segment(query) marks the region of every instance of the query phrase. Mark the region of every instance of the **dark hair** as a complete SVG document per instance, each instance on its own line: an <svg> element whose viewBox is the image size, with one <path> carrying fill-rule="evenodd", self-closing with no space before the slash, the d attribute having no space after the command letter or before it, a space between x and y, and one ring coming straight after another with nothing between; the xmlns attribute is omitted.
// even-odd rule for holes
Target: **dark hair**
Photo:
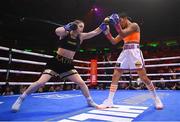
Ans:
<svg viewBox="0 0 180 122"><path fill-rule="evenodd" d="M74 23L78 24L81 23L85 23L81 20L75 20Z"/></svg>
<svg viewBox="0 0 180 122"><path fill-rule="evenodd" d="M128 14L124 12L118 14L120 18L126 18L130 20L132 20L132 18L128 16Z"/></svg>

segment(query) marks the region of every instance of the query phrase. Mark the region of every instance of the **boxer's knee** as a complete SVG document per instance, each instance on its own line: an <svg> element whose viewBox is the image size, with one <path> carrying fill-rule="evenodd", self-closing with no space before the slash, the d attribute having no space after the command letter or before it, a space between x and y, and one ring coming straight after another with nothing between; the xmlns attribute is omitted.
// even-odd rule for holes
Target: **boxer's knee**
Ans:
<svg viewBox="0 0 180 122"><path fill-rule="evenodd" d="M121 72L117 70L115 70L113 74L113 78L119 78L121 76Z"/></svg>
<svg viewBox="0 0 180 122"><path fill-rule="evenodd" d="M86 86L85 82L81 80L78 82L76 83L81 87Z"/></svg>
<svg viewBox="0 0 180 122"><path fill-rule="evenodd" d="M40 81L39 80L35 82L34 85L36 85L38 87L43 87L44 86L46 82Z"/></svg>
<svg viewBox="0 0 180 122"><path fill-rule="evenodd" d="M149 84L151 82L149 78L145 75L140 77L141 81L142 81L146 84Z"/></svg>
<svg viewBox="0 0 180 122"><path fill-rule="evenodd" d="M142 77L141 78L141 79L145 84L149 90L153 91L155 89L153 84L151 80L146 76Z"/></svg>

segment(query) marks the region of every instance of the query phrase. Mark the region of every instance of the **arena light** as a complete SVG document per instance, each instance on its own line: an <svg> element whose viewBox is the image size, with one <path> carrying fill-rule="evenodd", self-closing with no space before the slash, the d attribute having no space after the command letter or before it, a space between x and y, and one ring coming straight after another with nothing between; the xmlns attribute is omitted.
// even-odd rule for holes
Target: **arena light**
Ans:
<svg viewBox="0 0 180 122"><path fill-rule="evenodd" d="M173 46L177 45L177 44L176 40L167 40L169 41L165 42L167 46Z"/></svg>
<svg viewBox="0 0 180 122"><path fill-rule="evenodd" d="M159 44L157 43L150 43L146 45L148 46L155 47L159 46Z"/></svg>
<svg viewBox="0 0 180 122"><path fill-rule="evenodd" d="M98 7L94 7L90 10L93 12L98 12L99 10L99 8Z"/></svg>
<svg viewBox="0 0 180 122"><path fill-rule="evenodd" d="M104 48L104 51L109 51L111 49L107 48Z"/></svg>
<svg viewBox="0 0 180 122"><path fill-rule="evenodd" d="M44 50L39 50L39 52L43 53L47 52Z"/></svg>
<svg viewBox="0 0 180 122"><path fill-rule="evenodd" d="M94 10L96 13L98 10L98 8L95 7Z"/></svg>
<svg viewBox="0 0 180 122"><path fill-rule="evenodd" d="M94 13L96 16L101 17L102 17L104 12L103 13L104 10L98 6L94 5L91 10L91 13Z"/></svg>
<svg viewBox="0 0 180 122"><path fill-rule="evenodd" d="M80 49L79 52L84 52L84 50L82 49Z"/></svg>
<svg viewBox="0 0 180 122"><path fill-rule="evenodd" d="M144 45L140 44L140 47L144 47Z"/></svg>
<svg viewBox="0 0 180 122"><path fill-rule="evenodd" d="M24 49L24 51L31 52L32 52L32 49Z"/></svg>
<svg viewBox="0 0 180 122"><path fill-rule="evenodd" d="M94 48L93 48L89 51L93 51L94 52L98 50Z"/></svg>

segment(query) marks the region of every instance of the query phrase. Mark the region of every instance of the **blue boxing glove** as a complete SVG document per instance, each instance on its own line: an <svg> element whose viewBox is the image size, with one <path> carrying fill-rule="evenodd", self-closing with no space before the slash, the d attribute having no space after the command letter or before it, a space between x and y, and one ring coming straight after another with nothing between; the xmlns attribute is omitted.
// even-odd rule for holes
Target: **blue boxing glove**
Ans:
<svg viewBox="0 0 180 122"><path fill-rule="evenodd" d="M112 14L109 18L109 20L110 24L114 25L118 24L120 19L118 14L114 13L116 14Z"/></svg>
<svg viewBox="0 0 180 122"><path fill-rule="evenodd" d="M106 25L103 21L99 27L103 32L106 31L107 27L107 23Z"/></svg>
<svg viewBox="0 0 180 122"><path fill-rule="evenodd" d="M68 23L67 25L63 26L66 31L70 31L75 30L79 27L76 26L78 25L73 22Z"/></svg>

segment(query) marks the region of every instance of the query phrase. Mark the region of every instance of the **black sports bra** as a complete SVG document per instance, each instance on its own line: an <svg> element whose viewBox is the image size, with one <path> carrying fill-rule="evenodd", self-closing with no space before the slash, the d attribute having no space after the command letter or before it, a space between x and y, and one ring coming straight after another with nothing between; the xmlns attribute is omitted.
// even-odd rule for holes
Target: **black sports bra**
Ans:
<svg viewBox="0 0 180 122"><path fill-rule="evenodd" d="M80 41L79 34L76 39L72 39L70 35L70 33L68 33L68 35L64 38L61 40L59 40L59 42L58 47L73 51L79 51L80 47Z"/></svg>

